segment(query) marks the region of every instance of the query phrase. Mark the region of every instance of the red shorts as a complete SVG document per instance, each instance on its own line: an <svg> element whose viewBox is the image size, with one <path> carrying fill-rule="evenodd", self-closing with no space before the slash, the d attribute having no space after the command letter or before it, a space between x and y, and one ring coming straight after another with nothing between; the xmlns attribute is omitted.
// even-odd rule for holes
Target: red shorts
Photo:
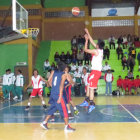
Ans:
<svg viewBox="0 0 140 140"><path fill-rule="evenodd" d="M42 95L43 91L43 89L41 88L37 88L39 89L33 89L30 96L33 97L34 97L38 94L40 97Z"/></svg>
<svg viewBox="0 0 140 140"><path fill-rule="evenodd" d="M92 70L88 78L89 89L90 88L96 89L97 87L98 81L101 76L101 72L102 71Z"/></svg>

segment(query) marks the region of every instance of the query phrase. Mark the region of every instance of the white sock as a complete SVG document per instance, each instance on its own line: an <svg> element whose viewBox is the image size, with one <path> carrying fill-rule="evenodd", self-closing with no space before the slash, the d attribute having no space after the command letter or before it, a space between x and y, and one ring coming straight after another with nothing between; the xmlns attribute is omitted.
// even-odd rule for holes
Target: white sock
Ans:
<svg viewBox="0 0 140 140"><path fill-rule="evenodd" d="M28 102L28 106L32 105L30 104L32 103Z"/></svg>
<svg viewBox="0 0 140 140"><path fill-rule="evenodd" d="M66 129L68 125L65 125L65 127Z"/></svg>
<svg viewBox="0 0 140 140"><path fill-rule="evenodd" d="M46 124L48 122L44 121L43 120L43 124Z"/></svg>
<svg viewBox="0 0 140 140"><path fill-rule="evenodd" d="M72 112L69 110L68 113L69 114Z"/></svg>
<svg viewBox="0 0 140 140"><path fill-rule="evenodd" d="M42 101L42 104L45 105L45 101Z"/></svg>
<svg viewBox="0 0 140 140"><path fill-rule="evenodd" d="M76 106L75 105L74 110L77 110Z"/></svg>

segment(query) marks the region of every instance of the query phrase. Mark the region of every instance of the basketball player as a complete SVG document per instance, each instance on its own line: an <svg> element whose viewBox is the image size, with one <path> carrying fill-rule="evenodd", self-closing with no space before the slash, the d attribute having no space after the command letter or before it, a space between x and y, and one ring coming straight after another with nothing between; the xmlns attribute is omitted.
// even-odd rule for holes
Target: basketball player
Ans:
<svg viewBox="0 0 140 140"><path fill-rule="evenodd" d="M69 75L70 68L68 65L65 69L65 73L67 76L67 78L64 84L63 96L67 105L69 119L73 118L71 114L70 103L74 109L74 114L77 115L79 114L79 112L72 100L71 97L71 88L73 84L74 86L74 83L70 74Z"/></svg>
<svg viewBox="0 0 140 140"><path fill-rule="evenodd" d="M102 65L103 55L103 49L105 44L104 41L100 40L99 39L97 45L93 40L87 29L85 29L86 34L85 37L85 46L84 50L87 54L88 53L92 55L91 66L92 64L91 71L91 72L88 78L87 95L86 93L85 101L80 105L82 106L86 106L90 105L89 106L88 113L92 112L95 107L95 103L93 102L94 96L94 90L98 88L97 87L98 81L101 76ZM88 49L88 40L90 40L91 44L96 48L94 49ZM88 103L89 101L89 104Z"/></svg>
<svg viewBox="0 0 140 140"><path fill-rule="evenodd" d="M45 102L42 95L43 91L43 87L42 83L43 85L42 81L46 83L47 83L47 81L39 75L38 76L38 71L39 70L35 69L33 71L33 77L32 75L31 80L29 84L26 88L27 90L32 84L33 89L29 98L29 100L28 104L25 109L25 110L29 110L31 104L32 98L36 96L38 93L38 95L40 98L42 102L42 104L45 110L46 109L47 109Z"/></svg>
<svg viewBox="0 0 140 140"><path fill-rule="evenodd" d="M54 113L58 110L63 118L64 118L65 124L65 126L64 131L68 132L72 132L76 130L72 128L71 128L69 124L68 123L68 114L66 104L64 99L63 94L64 83L67 78L67 76L64 72L66 66L65 65L63 62L59 62L58 65L58 70L52 71L50 76L48 80L50 86L52 86L50 99L51 101L51 105L48 111L48 114L45 119L41 124L41 127L47 130L48 128L48 121Z"/></svg>

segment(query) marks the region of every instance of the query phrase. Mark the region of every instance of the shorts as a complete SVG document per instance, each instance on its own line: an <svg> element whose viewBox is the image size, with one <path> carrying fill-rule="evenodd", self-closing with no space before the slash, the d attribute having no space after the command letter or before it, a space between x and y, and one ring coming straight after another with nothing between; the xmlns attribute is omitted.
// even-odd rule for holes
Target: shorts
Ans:
<svg viewBox="0 0 140 140"><path fill-rule="evenodd" d="M39 89L33 89L30 96L33 97L34 97L38 94L40 96L42 96L43 90L42 88L37 88Z"/></svg>
<svg viewBox="0 0 140 140"><path fill-rule="evenodd" d="M98 80L100 79L101 75L101 71L93 70L92 70L88 78L88 82L89 88L96 89L97 88Z"/></svg>
<svg viewBox="0 0 140 140"><path fill-rule="evenodd" d="M57 101L59 97L60 96L57 97L52 97L51 100L51 105L48 110L48 115L52 115L57 111L59 111L61 116L64 118L68 118L68 114L66 104L63 96L60 104L57 103Z"/></svg>
<svg viewBox="0 0 140 140"><path fill-rule="evenodd" d="M70 86L66 88L64 88L63 92L63 96L66 103L67 104L72 100L71 97L71 86Z"/></svg>

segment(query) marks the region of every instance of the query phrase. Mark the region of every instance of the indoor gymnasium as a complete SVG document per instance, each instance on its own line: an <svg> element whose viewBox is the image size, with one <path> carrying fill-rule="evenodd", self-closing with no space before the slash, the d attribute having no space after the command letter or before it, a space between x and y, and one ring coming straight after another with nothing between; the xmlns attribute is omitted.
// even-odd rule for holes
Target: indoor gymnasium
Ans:
<svg viewBox="0 0 140 140"><path fill-rule="evenodd" d="M0 140L56 140L58 139L65 140L139 140L140 124L140 0L0 0Z"/></svg>

